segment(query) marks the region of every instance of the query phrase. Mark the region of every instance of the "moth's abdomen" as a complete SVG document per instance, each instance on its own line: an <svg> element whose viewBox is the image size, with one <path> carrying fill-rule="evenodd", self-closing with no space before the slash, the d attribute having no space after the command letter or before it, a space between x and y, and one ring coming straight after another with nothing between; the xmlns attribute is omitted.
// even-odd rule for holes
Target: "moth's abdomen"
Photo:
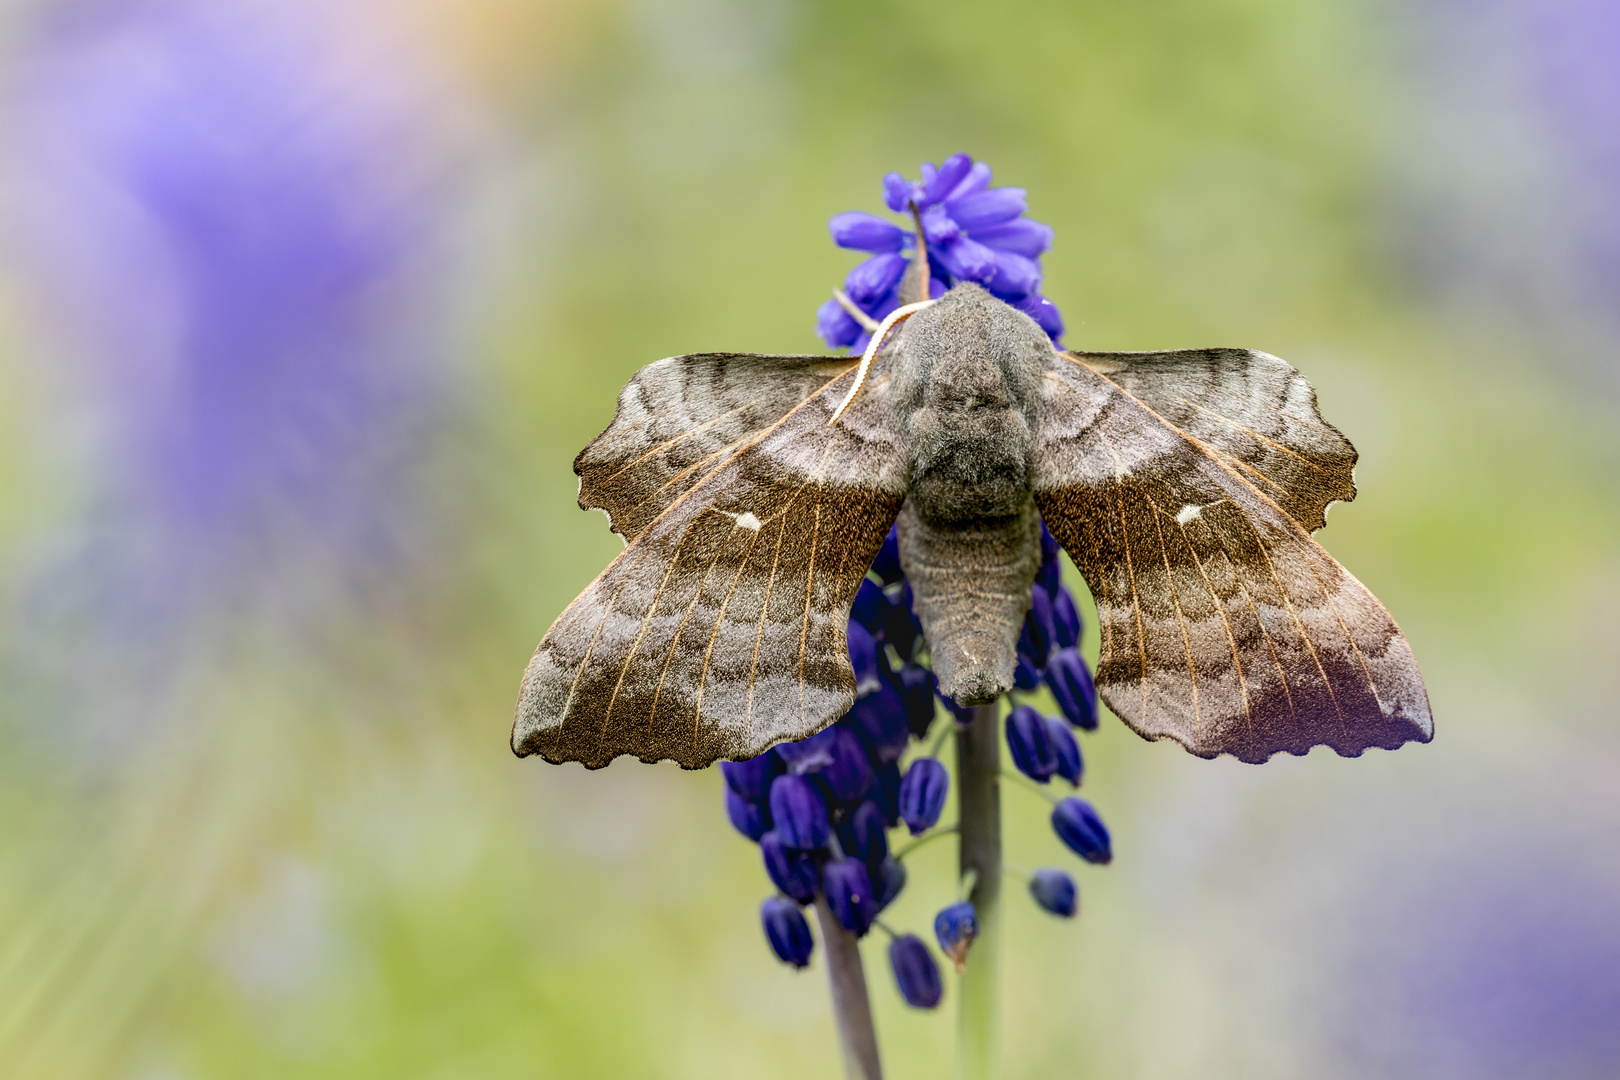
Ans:
<svg viewBox="0 0 1620 1080"><path fill-rule="evenodd" d="M914 606L923 627L942 692L964 705L988 703L1012 688L1018 638L1030 603L1030 590L1040 563L1040 520L1031 498L1026 495L1012 515L948 524L926 520L909 498L899 517L899 539L902 564L914 590Z"/></svg>

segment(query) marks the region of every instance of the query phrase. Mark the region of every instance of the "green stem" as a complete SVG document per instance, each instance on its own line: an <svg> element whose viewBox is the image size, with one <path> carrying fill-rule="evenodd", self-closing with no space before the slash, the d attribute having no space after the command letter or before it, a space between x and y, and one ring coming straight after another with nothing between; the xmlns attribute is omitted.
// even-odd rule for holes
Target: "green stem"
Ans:
<svg viewBox="0 0 1620 1080"><path fill-rule="evenodd" d="M952 835L958 832L958 827L954 825L935 829L922 837L916 839L894 852L894 858L902 861L920 847L943 836Z"/></svg>
<svg viewBox="0 0 1620 1080"><path fill-rule="evenodd" d="M826 956L834 1016L848 1080L882 1080L882 1072L862 962L856 937L839 924L824 896L817 895L815 906Z"/></svg>
<svg viewBox="0 0 1620 1080"><path fill-rule="evenodd" d="M978 931L959 982L958 1027L958 1080L992 1080L999 1075L1001 913L1000 906L1002 851L1000 812L1000 737L997 704L975 707L972 722L957 733L957 779L959 794L960 874L975 874L970 899L975 908Z"/></svg>

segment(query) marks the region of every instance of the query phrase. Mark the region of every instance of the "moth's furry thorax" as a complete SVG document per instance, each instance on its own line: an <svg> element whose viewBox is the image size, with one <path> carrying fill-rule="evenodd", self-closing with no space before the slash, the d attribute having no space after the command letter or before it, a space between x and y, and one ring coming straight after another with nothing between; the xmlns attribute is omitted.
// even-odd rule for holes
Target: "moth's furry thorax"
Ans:
<svg viewBox="0 0 1620 1080"><path fill-rule="evenodd" d="M929 640L942 690L964 705L992 701L1012 686L1018 636L1029 602L1029 590L1039 565L1039 521L1030 486L1029 464L1043 377L1055 358L1048 338L1030 318L969 283L957 287L906 323L891 356L893 420L905 435L911 455L910 491L899 520L902 562L913 585L916 608Z"/></svg>
<svg viewBox="0 0 1620 1080"><path fill-rule="evenodd" d="M1033 320L971 284L963 284L906 322L891 351L893 421L907 438L912 458L910 501L923 519L940 523L958 523L1017 515L1030 496L1027 466L1038 409L1041 379L1055 357L1048 339Z"/></svg>

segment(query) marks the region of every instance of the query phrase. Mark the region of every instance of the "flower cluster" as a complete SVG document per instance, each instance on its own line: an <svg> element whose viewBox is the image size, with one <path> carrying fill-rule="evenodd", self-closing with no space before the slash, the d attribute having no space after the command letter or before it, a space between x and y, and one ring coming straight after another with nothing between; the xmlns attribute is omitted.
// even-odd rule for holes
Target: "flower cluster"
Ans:
<svg viewBox="0 0 1620 1080"><path fill-rule="evenodd" d="M1024 188L990 186L991 169L960 152L937 166L923 162L920 181L908 181L898 173L888 173L883 182L885 203L891 211L917 215L926 241L930 273L930 296L937 297L957 282L973 281L1033 318L1057 344L1065 327L1057 307L1038 292L1043 278L1039 258L1052 245L1053 229L1023 216L1028 207ZM916 237L915 220L903 226L880 216L851 210L829 219L832 238L839 246L871 253L845 279L843 293L872 320L878 321L900 306L900 287ZM870 339L866 329L835 299L826 301L817 312L817 332L829 346L863 350Z"/></svg>
<svg viewBox="0 0 1620 1080"><path fill-rule="evenodd" d="M759 845L763 866L778 892L763 902L760 913L768 942L781 961L803 968L815 947L802 907L823 896L832 915L850 932L863 937L907 884L904 863L890 848L889 831L903 825L912 836L934 835L951 786L948 770L935 754L946 736L973 713L940 696L892 531L853 601L848 632L849 652L857 683L856 703L837 723L807 739L780 745L748 761L722 763L727 814L736 829ZM1011 757L1023 775L1045 784L1056 774L1076 786L1082 781L1082 756L1068 725L1094 730L1098 713L1090 673L1077 652L1081 626L1073 598L1061 584L1058 545L1043 531L1043 560L1019 646L1018 688L1027 693L1045 682L1067 721L1041 715L1028 704L1015 704L1005 722ZM923 939L883 928L892 938L888 954L900 994L913 1007L933 1008L943 995L938 966ZM1089 863L1106 863L1111 856L1107 831L1089 804L1073 796L1056 802L1052 821L1060 839ZM961 900L939 911L934 928L940 950L960 970L978 930L973 904ZM1074 878L1062 870L1042 869L1033 874L1029 891L1041 909L1069 918L1078 910ZM937 726L933 740L901 770L900 763L911 743L926 741ZM941 706L955 721L935 722Z"/></svg>

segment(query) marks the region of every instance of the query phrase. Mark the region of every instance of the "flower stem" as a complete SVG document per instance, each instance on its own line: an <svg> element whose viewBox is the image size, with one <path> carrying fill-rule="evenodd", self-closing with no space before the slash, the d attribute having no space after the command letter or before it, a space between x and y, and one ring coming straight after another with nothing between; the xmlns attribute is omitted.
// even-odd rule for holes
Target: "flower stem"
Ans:
<svg viewBox="0 0 1620 1080"><path fill-rule="evenodd" d="M833 1011L848 1080L882 1080L882 1071L863 967L856 936L839 925L824 896L817 895L815 906L827 961Z"/></svg>
<svg viewBox="0 0 1620 1080"><path fill-rule="evenodd" d="M1000 905L1002 848L999 787L1000 782L998 705L976 706L971 723L957 734L957 778L959 789L960 874L975 874L971 899L979 929L959 982L958 1029L958 1077L962 1080L992 1080L999 1075L1000 998Z"/></svg>

